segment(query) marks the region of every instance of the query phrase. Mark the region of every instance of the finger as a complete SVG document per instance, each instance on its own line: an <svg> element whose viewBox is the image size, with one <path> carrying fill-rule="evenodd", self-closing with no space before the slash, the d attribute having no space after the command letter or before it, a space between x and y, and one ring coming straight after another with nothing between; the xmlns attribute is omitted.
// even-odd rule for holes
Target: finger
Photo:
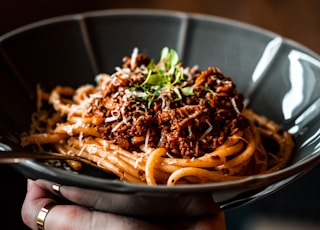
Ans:
<svg viewBox="0 0 320 230"><path fill-rule="evenodd" d="M22 204L21 214L23 222L32 229L37 229L37 220L38 214L42 207L52 202L54 202L54 200L50 198L50 193L39 186L33 181L32 180L28 180L27 187L27 192L23 205Z"/></svg>
<svg viewBox="0 0 320 230"><path fill-rule="evenodd" d="M71 204L63 195L61 191L60 191L62 187L61 185L57 183L53 183L53 182L41 179L39 179L35 181L39 186L48 191L53 195L54 195L54 199L60 204L62 203L65 204Z"/></svg>
<svg viewBox="0 0 320 230"><path fill-rule="evenodd" d="M54 190L55 185L59 185L57 184L46 180L40 179L37 180L33 182L35 183L42 188L47 191L53 194L57 192L58 191Z"/></svg>

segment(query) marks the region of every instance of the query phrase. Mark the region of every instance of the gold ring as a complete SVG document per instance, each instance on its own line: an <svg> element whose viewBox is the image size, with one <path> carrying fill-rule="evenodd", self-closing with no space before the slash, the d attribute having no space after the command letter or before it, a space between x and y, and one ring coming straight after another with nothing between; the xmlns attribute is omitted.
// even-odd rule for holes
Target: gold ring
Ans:
<svg viewBox="0 0 320 230"><path fill-rule="evenodd" d="M44 230L44 226L45 220L49 212L56 204L55 202L52 202L48 204L43 207L40 211L37 217L37 224L38 230Z"/></svg>

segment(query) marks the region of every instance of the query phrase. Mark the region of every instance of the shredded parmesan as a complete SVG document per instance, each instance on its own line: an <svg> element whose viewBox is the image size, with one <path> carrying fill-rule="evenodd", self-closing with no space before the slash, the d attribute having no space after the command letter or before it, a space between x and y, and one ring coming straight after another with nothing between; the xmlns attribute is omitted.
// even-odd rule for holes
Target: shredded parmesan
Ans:
<svg viewBox="0 0 320 230"><path fill-rule="evenodd" d="M120 112L118 110L118 106L116 106L116 108L111 111L111 116L106 118L105 117L105 122L107 123L112 122L118 120L118 119L120 116Z"/></svg>
<svg viewBox="0 0 320 230"><path fill-rule="evenodd" d="M238 107L237 106L234 96L231 100L234 110L239 114L241 113Z"/></svg>
<svg viewBox="0 0 320 230"><path fill-rule="evenodd" d="M147 133L145 139L145 148L148 148L148 144L150 135L150 129L147 129Z"/></svg>
<svg viewBox="0 0 320 230"><path fill-rule="evenodd" d="M115 125L111 131L112 132L114 132L122 125L123 121L121 121Z"/></svg>
<svg viewBox="0 0 320 230"><path fill-rule="evenodd" d="M207 130L203 133L199 140L201 140L205 138L205 136L209 134L213 128L213 127L209 121L206 121L206 122L209 126Z"/></svg>
<svg viewBox="0 0 320 230"><path fill-rule="evenodd" d="M84 144L78 153L77 156L81 157L81 156L83 152L87 146L87 144Z"/></svg>
<svg viewBox="0 0 320 230"><path fill-rule="evenodd" d="M89 144L91 145L88 145L87 150L89 154L94 154L98 153L98 149L99 150L97 146L93 144Z"/></svg>
<svg viewBox="0 0 320 230"><path fill-rule="evenodd" d="M131 63L130 64L132 69L136 64L136 58L138 54L138 48L135 47L133 50L131 57Z"/></svg>

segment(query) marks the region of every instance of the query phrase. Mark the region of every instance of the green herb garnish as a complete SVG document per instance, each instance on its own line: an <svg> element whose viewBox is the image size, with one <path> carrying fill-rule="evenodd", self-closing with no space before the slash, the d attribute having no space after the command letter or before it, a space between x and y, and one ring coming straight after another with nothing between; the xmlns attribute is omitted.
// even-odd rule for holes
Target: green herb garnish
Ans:
<svg viewBox="0 0 320 230"><path fill-rule="evenodd" d="M170 90L175 92L176 96L175 100L182 100L182 95L187 96L193 95L193 91L191 87L179 87L181 83L186 79L183 73L183 68L177 52L173 49L171 49L166 47L162 49L160 57L160 61L157 63L152 59L147 67L145 72L146 78L144 82L140 85L131 88L131 90L142 90L147 94L142 100L149 100L148 105L149 109L156 96L158 96L162 90Z"/></svg>

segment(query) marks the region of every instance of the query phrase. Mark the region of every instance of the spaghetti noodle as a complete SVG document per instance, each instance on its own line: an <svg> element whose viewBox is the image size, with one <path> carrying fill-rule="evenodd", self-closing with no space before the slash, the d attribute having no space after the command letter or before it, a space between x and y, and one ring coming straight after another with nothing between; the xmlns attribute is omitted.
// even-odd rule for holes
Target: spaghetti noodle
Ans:
<svg viewBox="0 0 320 230"><path fill-rule="evenodd" d="M165 184L170 185L190 183L206 183L240 179L249 175L269 173L285 167L295 145L289 132L281 131L279 125L245 107L243 96L236 91L235 84L217 68L211 67L202 72L196 67L183 67L175 51L164 48L158 63L135 50L131 57L125 57L122 68L118 67L112 75L100 74L96 77L97 85L84 85L76 88L57 86L48 94L38 87L37 111L33 115L30 133L22 136L22 146L33 145L43 148L49 145L56 151L66 154L76 155L90 160L107 171L116 175L123 181L135 183L145 183L149 185ZM269 149L266 140L272 142L275 147Z"/></svg>

